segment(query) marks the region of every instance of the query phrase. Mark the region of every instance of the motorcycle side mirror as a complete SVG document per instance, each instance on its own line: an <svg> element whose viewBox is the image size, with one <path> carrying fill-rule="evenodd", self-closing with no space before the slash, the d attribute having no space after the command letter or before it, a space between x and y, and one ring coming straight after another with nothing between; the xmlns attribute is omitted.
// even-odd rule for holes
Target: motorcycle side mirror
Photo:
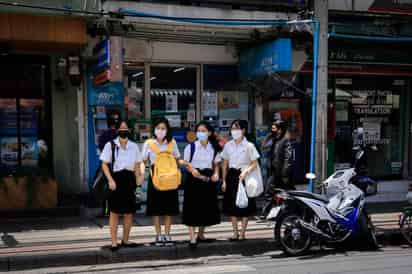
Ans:
<svg viewBox="0 0 412 274"><path fill-rule="evenodd" d="M305 179L312 180L316 179L316 175L313 173L307 173L305 177L307 178Z"/></svg>
<svg viewBox="0 0 412 274"><path fill-rule="evenodd" d="M364 154L364 152L365 151L361 150L357 152L355 156L356 160L357 160L361 159Z"/></svg>

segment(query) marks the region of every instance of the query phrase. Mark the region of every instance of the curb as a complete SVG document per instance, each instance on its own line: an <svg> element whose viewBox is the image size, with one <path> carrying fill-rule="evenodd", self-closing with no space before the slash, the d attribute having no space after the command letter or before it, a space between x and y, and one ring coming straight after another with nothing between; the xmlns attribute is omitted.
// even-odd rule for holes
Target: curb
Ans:
<svg viewBox="0 0 412 274"><path fill-rule="evenodd" d="M261 254L266 252L273 251L277 249L276 243L270 239L253 239L243 242L216 241L212 243L204 244L199 244L197 248L193 250L189 249L186 243L179 243L172 247L164 247L148 246L133 248L124 248L113 254L108 250L101 248L88 251L69 252L63 253L39 255L25 255L6 258L0 258L0 272L5 271L18 271L38 268L87 265L119 263L134 261L171 260L177 260L202 257L214 255L216 256L220 255L237 254L248 255Z"/></svg>
<svg viewBox="0 0 412 274"><path fill-rule="evenodd" d="M187 242L180 242L176 245L171 247L141 246L134 248L123 248L115 253L111 253L108 249L100 248L78 251L39 255L25 255L0 258L0 272L17 271L50 267L56 267L121 263L137 261L174 260L190 259L210 256L235 255L251 256L278 250L278 245L272 238L263 238L261 239L252 239L242 242L232 242L224 240L218 240L212 243L203 244L199 244L197 248L193 250L188 248ZM388 230L377 234L378 241L384 246L389 245L401 245L405 243L399 230Z"/></svg>

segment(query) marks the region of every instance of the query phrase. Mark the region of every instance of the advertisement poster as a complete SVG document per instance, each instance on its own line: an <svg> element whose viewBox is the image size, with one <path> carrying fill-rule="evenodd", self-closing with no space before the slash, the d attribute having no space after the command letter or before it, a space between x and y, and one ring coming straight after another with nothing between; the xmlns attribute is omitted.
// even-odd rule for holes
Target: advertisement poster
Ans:
<svg viewBox="0 0 412 274"><path fill-rule="evenodd" d="M205 93L203 96L203 116L218 116L218 98L217 93Z"/></svg>
<svg viewBox="0 0 412 274"><path fill-rule="evenodd" d="M166 95L166 112L177 112L178 110L178 96L176 95Z"/></svg>
<svg viewBox="0 0 412 274"><path fill-rule="evenodd" d="M11 167L18 165L18 156L19 148L18 139L15 137L1 137L0 142L1 151L0 149L1 161L1 165ZM22 166L37 166L38 162L39 152L38 154L37 137L21 137L21 150Z"/></svg>
<svg viewBox="0 0 412 274"><path fill-rule="evenodd" d="M179 115L168 115L167 114L166 119L168 119L170 126L170 127L175 128L180 128L181 126L181 116Z"/></svg>
<svg viewBox="0 0 412 274"><path fill-rule="evenodd" d="M240 100L239 93L237 92L219 92L218 101L219 109L235 108L239 108L240 104Z"/></svg>
<svg viewBox="0 0 412 274"><path fill-rule="evenodd" d="M22 165L25 166L37 166L38 162L38 153L37 138L35 137L23 137L21 142L22 160Z"/></svg>
<svg viewBox="0 0 412 274"><path fill-rule="evenodd" d="M16 137L2 137L0 140L0 145L1 165L4 166L13 167L18 165L18 149L19 151L18 145L18 141Z"/></svg>
<svg viewBox="0 0 412 274"><path fill-rule="evenodd" d="M17 134L17 118L16 99L0 99L0 134L4 135L9 134Z"/></svg>

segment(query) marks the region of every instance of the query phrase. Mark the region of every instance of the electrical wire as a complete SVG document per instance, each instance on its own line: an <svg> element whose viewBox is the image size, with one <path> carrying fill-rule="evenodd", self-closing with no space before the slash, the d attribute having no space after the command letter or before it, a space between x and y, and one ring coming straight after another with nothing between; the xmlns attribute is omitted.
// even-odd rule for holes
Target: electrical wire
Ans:
<svg viewBox="0 0 412 274"><path fill-rule="evenodd" d="M0 5L2 6L6 6L22 8L35 9L42 10L55 11L68 13L77 14L78 14L98 15L99 16L108 15L109 13L102 11L98 12L94 11L88 11L76 9L68 8L64 8L45 6L39 5L25 4L17 2L10 2L0 1Z"/></svg>

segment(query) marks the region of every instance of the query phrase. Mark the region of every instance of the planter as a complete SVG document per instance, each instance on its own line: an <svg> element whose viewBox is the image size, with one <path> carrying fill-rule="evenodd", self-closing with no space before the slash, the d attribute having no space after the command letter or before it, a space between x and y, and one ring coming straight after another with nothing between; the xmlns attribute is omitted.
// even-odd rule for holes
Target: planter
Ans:
<svg viewBox="0 0 412 274"><path fill-rule="evenodd" d="M34 208L52 208L57 206L57 181L51 178L47 178L46 180L40 180L40 177L36 186L35 194L32 206Z"/></svg>
<svg viewBox="0 0 412 274"><path fill-rule="evenodd" d="M1 178L2 181L0 185L0 210L7 209L25 209L52 208L57 206L57 182L51 178L26 176L17 178L10 176Z"/></svg>
<svg viewBox="0 0 412 274"><path fill-rule="evenodd" d="M27 208L28 197L25 183L24 178L17 178L10 176L8 177L2 178L3 182L1 188L3 189L0 193L0 199L4 198L4 202L0 203L0 209L22 209Z"/></svg>

